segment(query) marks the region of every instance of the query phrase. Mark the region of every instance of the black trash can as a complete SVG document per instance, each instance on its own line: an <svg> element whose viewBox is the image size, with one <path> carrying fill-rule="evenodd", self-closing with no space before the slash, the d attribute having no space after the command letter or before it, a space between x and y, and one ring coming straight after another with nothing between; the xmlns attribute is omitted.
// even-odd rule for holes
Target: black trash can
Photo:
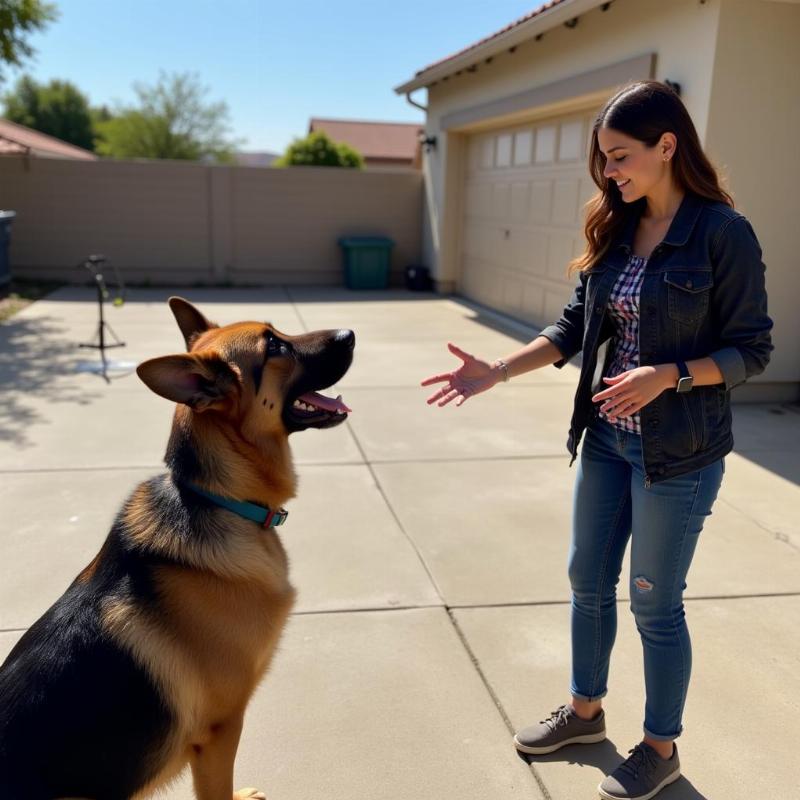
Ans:
<svg viewBox="0 0 800 800"><path fill-rule="evenodd" d="M16 215L15 211L6 211L0 210L0 298L8 296L11 278L10 265L8 253L8 248L10 240L10 234L12 223Z"/></svg>
<svg viewBox="0 0 800 800"><path fill-rule="evenodd" d="M432 291L433 285L429 267L412 265L405 268L405 281L407 289L413 291Z"/></svg>

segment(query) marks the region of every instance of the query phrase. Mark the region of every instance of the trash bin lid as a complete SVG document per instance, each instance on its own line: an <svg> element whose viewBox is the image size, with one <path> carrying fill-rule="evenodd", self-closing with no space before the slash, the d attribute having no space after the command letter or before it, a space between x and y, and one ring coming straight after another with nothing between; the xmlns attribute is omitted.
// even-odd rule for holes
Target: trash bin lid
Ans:
<svg viewBox="0 0 800 800"><path fill-rule="evenodd" d="M16 215L16 211L8 211L0 210L0 219L13 219Z"/></svg>
<svg viewBox="0 0 800 800"><path fill-rule="evenodd" d="M337 242L342 246L347 247L363 247L368 246L393 247L396 242L386 237L340 237Z"/></svg>

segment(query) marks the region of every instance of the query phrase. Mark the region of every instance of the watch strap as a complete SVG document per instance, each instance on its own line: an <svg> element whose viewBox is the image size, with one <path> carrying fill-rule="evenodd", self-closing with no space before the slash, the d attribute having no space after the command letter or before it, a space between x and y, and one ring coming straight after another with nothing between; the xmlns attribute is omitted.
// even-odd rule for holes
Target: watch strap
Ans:
<svg viewBox="0 0 800 800"><path fill-rule="evenodd" d="M689 392L693 387L693 377L690 372L687 365L684 361L677 361L676 363L679 371L679 375L675 390L679 393Z"/></svg>

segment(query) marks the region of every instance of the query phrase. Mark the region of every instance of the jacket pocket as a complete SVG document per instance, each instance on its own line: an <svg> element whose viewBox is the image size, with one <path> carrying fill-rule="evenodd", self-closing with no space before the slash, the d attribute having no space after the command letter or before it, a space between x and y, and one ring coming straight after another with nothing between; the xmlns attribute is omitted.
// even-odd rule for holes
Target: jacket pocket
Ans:
<svg viewBox="0 0 800 800"><path fill-rule="evenodd" d="M713 278L710 270L671 270L664 273L664 280L667 285L667 306L669 317L674 321L685 324L695 323L705 317L708 312Z"/></svg>

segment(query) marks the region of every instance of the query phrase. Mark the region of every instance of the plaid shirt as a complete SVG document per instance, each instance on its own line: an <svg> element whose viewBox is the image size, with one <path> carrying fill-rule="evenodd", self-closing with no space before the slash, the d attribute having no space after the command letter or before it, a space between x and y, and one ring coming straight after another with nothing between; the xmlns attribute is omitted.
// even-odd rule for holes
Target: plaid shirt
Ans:
<svg viewBox="0 0 800 800"><path fill-rule="evenodd" d="M608 377L615 376L639 366L638 334L639 330L639 306L640 292L647 258L631 255L609 296L607 310L615 325L616 332L610 344L612 355ZM640 412L630 416L619 417L612 424L625 431L641 435L641 427ZM601 418L608 420L607 413L599 412Z"/></svg>

